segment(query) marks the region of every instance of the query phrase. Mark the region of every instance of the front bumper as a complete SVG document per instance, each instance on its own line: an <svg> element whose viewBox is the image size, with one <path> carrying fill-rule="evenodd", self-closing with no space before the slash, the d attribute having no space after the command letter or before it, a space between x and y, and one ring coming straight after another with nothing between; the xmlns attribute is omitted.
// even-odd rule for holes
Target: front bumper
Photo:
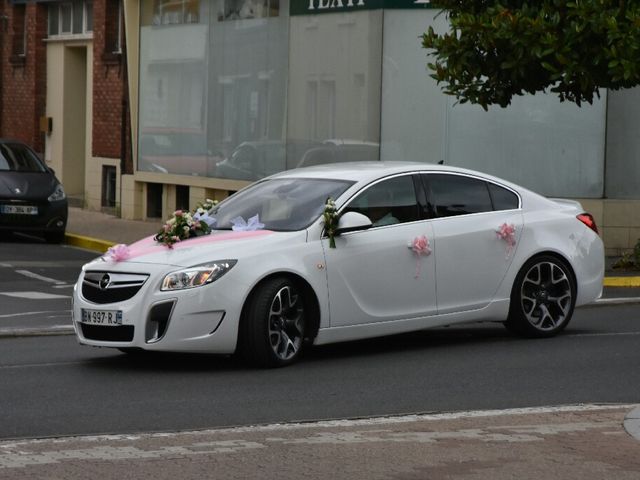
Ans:
<svg viewBox="0 0 640 480"><path fill-rule="evenodd" d="M211 284L187 290L161 292L159 286L168 270L166 266L159 268L153 265L126 263L114 268L114 264L105 262L101 265L94 263L88 271L117 274L124 272L134 274L144 273L150 275L142 286L130 299L108 303L98 303L85 298L82 287L86 272L82 273L74 289L73 302L73 324L79 342L86 345L117 348L139 348L152 351L212 353L219 354L232 354L236 347L239 320L243 298L231 272ZM92 325L82 322L82 309L115 312L122 312L122 326Z"/></svg>
<svg viewBox="0 0 640 480"><path fill-rule="evenodd" d="M61 201L53 202L43 201L45 202L25 201L18 203L0 199L0 204L11 205L32 205L38 207L38 215L32 215L6 214L0 214L0 230L6 231L32 233L59 232L65 232L68 215L68 203L66 199Z"/></svg>

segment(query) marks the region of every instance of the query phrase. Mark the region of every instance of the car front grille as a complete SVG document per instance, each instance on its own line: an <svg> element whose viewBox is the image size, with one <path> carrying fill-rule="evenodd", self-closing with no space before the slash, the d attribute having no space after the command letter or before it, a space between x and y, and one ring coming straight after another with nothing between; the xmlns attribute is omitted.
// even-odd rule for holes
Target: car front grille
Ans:
<svg viewBox="0 0 640 480"><path fill-rule="evenodd" d="M134 335L134 325L110 326L94 325L81 323L82 335L89 340L119 342L132 342Z"/></svg>
<svg viewBox="0 0 640 480"><path fill-rule="evenodd" d="M149 275L143 274L118 273L101 271L93 271L85 273L82 285L82 295L87 301L98 304L105 304L118 302L127 300L134 297L148 279Z"/></svg>

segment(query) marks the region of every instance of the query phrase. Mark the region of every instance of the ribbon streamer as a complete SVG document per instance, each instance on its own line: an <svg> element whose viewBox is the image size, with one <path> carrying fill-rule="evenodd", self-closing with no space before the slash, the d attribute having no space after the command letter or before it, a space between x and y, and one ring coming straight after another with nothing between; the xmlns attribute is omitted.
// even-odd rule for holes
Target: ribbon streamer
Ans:
<svg viewBox="0 0 640 480"><path fill-rule="evenodd" d="M232 226L232 231L254 231L263 229L266 226L260 222L258 213L247 221L245 221L243 217L239 216L231 220Z"/></svg>

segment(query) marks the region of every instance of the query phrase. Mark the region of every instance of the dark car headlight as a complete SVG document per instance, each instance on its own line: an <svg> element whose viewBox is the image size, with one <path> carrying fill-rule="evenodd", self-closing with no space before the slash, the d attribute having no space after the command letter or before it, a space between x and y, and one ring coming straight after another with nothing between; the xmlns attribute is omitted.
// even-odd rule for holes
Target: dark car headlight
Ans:
<svg viewBox="0 0 640 480"><path fill-rule="evenodd" d="M238 262L235 260L223 260L212 262L205 264L187 268L167 274L162 281L161 290L165 291L187 289L197 287L211 283L219 278L234 266Z"/></svg>
<svg viewBox="0 0 640 480"><path fill-rule="evenodd" d="M53 193L48 197L48 201L52 202L55 201L60 201L65 199L66 195L63 188L61 184L57 184L55 188Z"/></svg>

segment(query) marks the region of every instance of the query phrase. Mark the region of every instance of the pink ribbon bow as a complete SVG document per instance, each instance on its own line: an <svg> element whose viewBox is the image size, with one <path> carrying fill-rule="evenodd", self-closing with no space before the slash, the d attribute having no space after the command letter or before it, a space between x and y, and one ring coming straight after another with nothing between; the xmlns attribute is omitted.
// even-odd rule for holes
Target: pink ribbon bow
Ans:
<svg viewBox="0 0 640 480"><path fill-rule="evenodd" d="M507 243L506 259L508 259L516 243L515 236L515 226L512 224L503 223L503 224L499 226L498 230L496 231L497 237Z"/></svg>
<svg viewBox="0 0 640 480"><path fill-rule="evenodd" d="M419 278L421 269L420 256L427 256L431 254L430 243L426 235L422 235L414 238L414 239L409 246L416 255L417 256L415 278Z"/></svg>
<svg viewBox="0 0 640 480"><path fill-rule="evenodd" d="M124 244L118 244L109 248L107 251L105 256L107 261L111 261L116 262L123 261L129 258L130 254L130 251L128 246Z"/></svg>

